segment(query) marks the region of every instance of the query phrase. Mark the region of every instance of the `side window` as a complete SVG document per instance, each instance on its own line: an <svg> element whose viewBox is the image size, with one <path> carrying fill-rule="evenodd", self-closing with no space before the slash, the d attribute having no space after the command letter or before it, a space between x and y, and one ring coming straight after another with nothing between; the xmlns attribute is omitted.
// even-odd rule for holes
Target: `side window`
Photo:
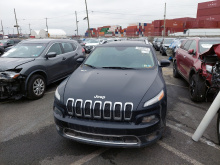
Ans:
<svg viewBox="0 0 220 165"><path fill-rule="evenodd" d="M77 44L73 43L72 44L74 52L77 48Z"/></svg>
<svg viewBox="0 0 220 165"><path fill-rule="evenodd" d="M13 45L14 43L14 41L13 40L9 40L9 43Z"/></svg>
<svg viewBox="0 0 220 165"><path fill-rule="evenodd" d="M52 45L49 50L48 53L51 52L55 52L58 54L56 55L62 54L62 51L59 43L56 43Z"/></svg>
<svg viewBox="0 0 220 165"><path fill-rule="evenodd" d="M73 48L72 44L70 43L63 43L61 44L62 46L65 54L66 53L74 51Z"/></svg>
<svg viewBox="0 0 220 165"><path fill-rule="evenodd" d="M196 53L196 41L194 39L189 48L189 50L192 49L194 50L194 53Z"/></svg>
<svg viewBox="0 0 220 165"><path fill-rule="evenodd" d="M186 42L183 49L187 51L189 50L189 47L192 41L193 40L190 40Z"/></svg>

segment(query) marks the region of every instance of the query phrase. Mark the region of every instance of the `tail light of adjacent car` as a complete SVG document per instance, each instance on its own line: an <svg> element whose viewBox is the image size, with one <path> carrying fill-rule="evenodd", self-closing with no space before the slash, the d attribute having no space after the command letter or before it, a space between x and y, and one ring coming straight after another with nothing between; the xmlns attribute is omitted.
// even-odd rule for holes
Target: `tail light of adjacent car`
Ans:
<svg viewBox="0 0 220 165"><path fill-rule="evenodd" d="M85 49L83 47L82 49L82 53L85 53Z"/></svg>
<svg viewBox="0 0 220 165"><path fill-rule="evenodd" d="M3 46L3 43L0 43L0 46Z"/></svg>

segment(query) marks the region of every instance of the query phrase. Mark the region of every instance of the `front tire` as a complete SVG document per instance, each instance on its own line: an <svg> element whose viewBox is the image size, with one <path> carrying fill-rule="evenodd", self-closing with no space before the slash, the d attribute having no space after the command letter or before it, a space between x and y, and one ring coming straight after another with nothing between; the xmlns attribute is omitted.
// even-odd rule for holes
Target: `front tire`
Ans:
<svg viewBox="0 0 220 165"><path fill-rule="evenodd" d="M205 80L198 74L194 74L191 78L190 81L190 85L189 90L192 102L193 101L200 102L205 100L206 90Z"/></svg>
<svg viewBox="0 0 220 165"><path fill-rule="evenodd" d="M177 68L177 63L178 62L174 61L173 66L173 77L175 78L179 78L180 76L180 75Z"/></svg>
<svg viewBox="0 0 220 165"><path fill-rule="evenodd" d="M31 75L30 81L29 79L27 90L28 88L27 94L27 98L34 100L43 97L44 93L45 93L46 87L45 78L42 76L37 74L32 76Z"/></svg>
<svg viewBox="0 0 220 165"><path fill-rule="evenodd" d="M217 125L217 133L219 144L220 146L220 111L218 112Z"/></svg>

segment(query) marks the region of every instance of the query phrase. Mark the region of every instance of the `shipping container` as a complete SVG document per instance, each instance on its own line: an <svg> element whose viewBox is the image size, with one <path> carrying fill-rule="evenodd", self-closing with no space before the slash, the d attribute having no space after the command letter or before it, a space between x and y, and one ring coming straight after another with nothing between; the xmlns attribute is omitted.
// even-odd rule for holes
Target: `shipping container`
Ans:
<svg viewBox="0 0 220 165"><path fill-rule="evenodd" d="M182 28L183 26L183 21L170 20L166 20L166 27L170 27L173 28L171 27L178 28Z"/></svg>
<svg viewBox="0 0 220 165"><path fill-rule="evenodd" d="M216 15L220 15L220 7L216 7L214 8L210 8L197 10L197 17L207 16Z"/></svg>
<svg viewBox="0 0 220 165"><path fill-rule="evenodd" d="M161 27L161 22L163 21L159 20L155 20L154 23L154 27L159 28Z"/></svg>
<svg viewBox="0 0 220 165"><path fill-rule="evenodd" d="M220 28L220 22L218 22L218 28Z"/></svg>
<svg viewBox="0 0 220 165"><path fill-rule="evenodd" d="M218 0L216 1L212 1L200 3L198 3L198 10L203 9L211 8L220 7L220 1Z"/></svg>
<svg viewBox="0 0 220 165"><path fill-rule="evenodd" d="M216 21L220 21L220 15L212 15L208 16L205 16L196 18L199 20L205 20Z"/></svg>

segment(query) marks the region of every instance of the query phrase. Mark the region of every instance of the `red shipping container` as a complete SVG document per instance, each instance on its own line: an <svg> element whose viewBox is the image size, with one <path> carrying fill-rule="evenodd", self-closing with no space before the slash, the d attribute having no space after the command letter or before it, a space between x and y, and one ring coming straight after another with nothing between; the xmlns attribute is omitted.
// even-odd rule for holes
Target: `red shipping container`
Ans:
<svg viewBox="0 0 220 165"><path fill-rule="evenodd" d="M188 17L185 17L181 18L176 18L171 20L173 20L186 22L187 21L195 21L197 19L195 18Z"/></svg>
<svg viewBox="0 0 220 165"><path fill-rule="evenodd" d="M212 1L200 3L199 2L198 6L199 11L200 9L204 9L211 8L220 7L220 1L218 0L216 1Z"/></svg>
<svg viewBox="0 0 220 165"><path fill-rule="evenodd" d="M220 22L218 22L218 28L220 28Z"/></svg>
<svg viewBox="0 0 220 165"><path fill-rule="evenodd" d="M181 28L183 27L183 21L170 20L166 20L166 27L170 27Z"/></svg>
<svg viewBox="0 0 220 165"><path fill-rule="evenodd" d="M218 22L216 21L203 20L199 20L198 25L199 28L217 28L218 26Z"/></svg>
<svg viewBox="0 0 220 165"><path fill-rule="evenodd" d="M161 27L161 20L155 20L154 23L154 27L159 28Z"/></svg>
<svg viewBox="0 0 220 165"><path fill-rule="evenodd" d="M220 15L210 15L212 16L206 16L196 18L199 20L205 20L216 21L220 21Z"/></svg>
<svg viewBox="0 0 220 165"><path fill-rule="evenodd" d="M220 7L216 7L214 8L210 8L197 10L197 17L207 16L214 15L220 15Z"/></svg>
<svg viewBox="0 0 220 165"><path fill-rule="evenodd" d="M183 26L186 30L187 29L193 28L194 21L186 21Z"/></svg>
<svg viewBox="0 0 220 165"><path fill-rule="evenodd" d="M110 28L112 26L104 26L101 28Z"/></svg>

